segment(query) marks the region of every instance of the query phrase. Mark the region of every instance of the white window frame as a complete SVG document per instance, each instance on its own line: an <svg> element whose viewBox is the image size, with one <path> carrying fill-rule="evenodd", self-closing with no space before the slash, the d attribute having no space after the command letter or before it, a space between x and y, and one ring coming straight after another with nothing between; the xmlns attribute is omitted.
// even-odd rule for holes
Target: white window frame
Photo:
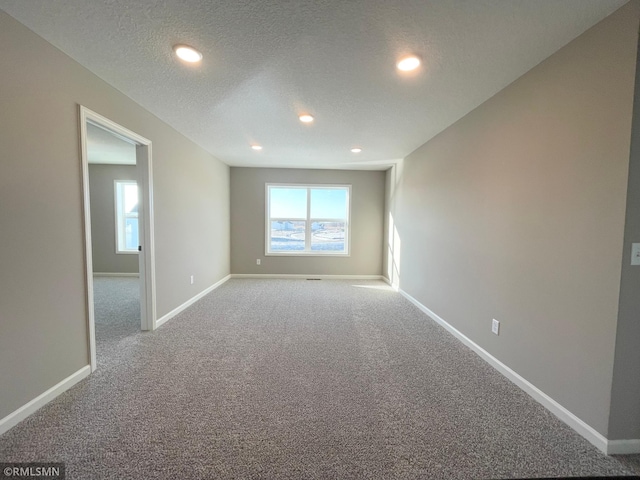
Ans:
<svg viewBox="0 0 640 480"><path fill-rule="evenodd" d="M115 246L116 254L138 254L138 246L132 249L122 248L120 247L126 245L125 235L127 218L132 217L132 215L127 215L124 211L124 202L119 202L120 194L120 186L123 186L122 191L124 191L124 185L137 185L136 180L114 180L114 195L115 217ZM136 214L134 218L138 218L138 214Z"/></svg>
<svg viewBox="0 0 640 480"><path fill-rule="evenodd" d="M321 256L350 257L351 233L351 194L352 186L347 184L295 184L273 183L265 183L265 256ZM270 188L298 188L307 190L307 210L305 219L301 219L270 217ZM338 189L347 191L347 219L318 218L311 218L311 189ZM271 221L306 221L305 228L305 251L300 251L284 252L280 251L270 252L271 238ZM340 252L330 251L324 252L311 250L312 226L316 222L332 222L345 223L345 252Z"/></svg>

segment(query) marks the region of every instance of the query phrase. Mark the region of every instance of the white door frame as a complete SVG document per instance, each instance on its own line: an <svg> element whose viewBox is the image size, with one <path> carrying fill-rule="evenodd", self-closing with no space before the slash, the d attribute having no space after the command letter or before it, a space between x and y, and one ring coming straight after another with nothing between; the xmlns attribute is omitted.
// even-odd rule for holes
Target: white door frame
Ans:
<svg viewBox="0 0 640 480"><path fill-rule="evenodd" d="M152 150L151 141L80 105L79 104L84 216L86 283L88 320L88 339L90 355L91 371L95 371L96 366L95 319L94 315L92 250L89 178L89 168L87 150L87 123L100 127L127 141L136 145L136 166L138 181L140 202L138 207L139 223L139 241L143 251L139 256L141 330L156 330L156 302L154 236Z"/></svg>

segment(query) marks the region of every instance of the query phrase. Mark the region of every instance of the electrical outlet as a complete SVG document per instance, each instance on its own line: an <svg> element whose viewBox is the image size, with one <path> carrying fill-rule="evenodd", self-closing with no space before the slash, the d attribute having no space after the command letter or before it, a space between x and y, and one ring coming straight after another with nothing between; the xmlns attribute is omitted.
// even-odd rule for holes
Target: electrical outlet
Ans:
<svg viewBox="0 0 640 480"><path fill-rule="evenodd" d="M496 334L494 335L499 335L500 323L498 320L494 319L492 321L492 333Z"/></svg>
<svg viewBox="0 0 640 480"><path fill-rule="evenodd" d="M256 265L261 265L261 259L257 259L256 261Z"/></svg>
<svg viewBox="0 0 640 480"><path fill-rule="evenodd" d="M190 284L193 285L194 283L194 277L192 274L190 277Z"/></svg>

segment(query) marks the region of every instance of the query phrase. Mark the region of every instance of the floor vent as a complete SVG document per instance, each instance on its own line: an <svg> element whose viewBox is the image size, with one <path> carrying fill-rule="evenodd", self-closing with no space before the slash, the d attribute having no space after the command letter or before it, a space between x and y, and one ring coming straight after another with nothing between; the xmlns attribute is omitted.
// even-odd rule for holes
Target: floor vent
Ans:
<svg viewBox="0 0 640 480"><path fill-rule="evenodd" d="M318 278L307 278L306 280L320 281L322 279Z"/></svg>

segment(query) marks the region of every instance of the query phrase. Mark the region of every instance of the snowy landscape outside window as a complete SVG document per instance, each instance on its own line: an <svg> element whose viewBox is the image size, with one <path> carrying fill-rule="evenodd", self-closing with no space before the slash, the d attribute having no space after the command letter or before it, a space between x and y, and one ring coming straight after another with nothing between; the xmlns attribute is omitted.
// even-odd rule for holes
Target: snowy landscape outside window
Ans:
<svg viewBox="0 0 640 480"><path fill-rule="evenodd" d="M351 185L281 185L267 184L267 214L266 255L349 255L349 218Z"/></svg>

